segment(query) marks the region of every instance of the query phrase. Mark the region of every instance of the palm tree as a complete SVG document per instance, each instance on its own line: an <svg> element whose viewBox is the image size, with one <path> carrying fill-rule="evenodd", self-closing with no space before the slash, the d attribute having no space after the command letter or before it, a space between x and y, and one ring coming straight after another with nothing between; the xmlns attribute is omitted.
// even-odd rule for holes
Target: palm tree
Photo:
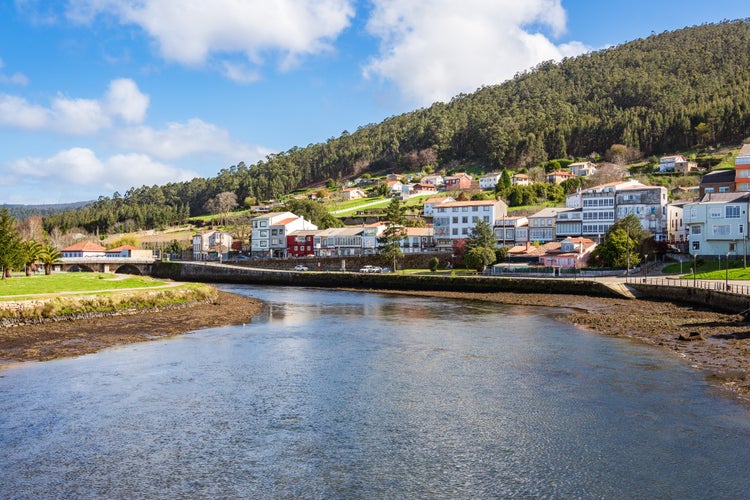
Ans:
<svg viewBox="0 0 750 500"><path fill-rule="evenodd" d="M59 260L62 256L61 252L57 248L57 247L51 244L43 245L42 251L38 259L44 264L45 270L45 275L50 275L52 270L52 265Z"/></svg>
<svg viewBox="0 0 750 500"><path fill-rule="evenodd" d="M21 243L19 260L24 266L26 276L31 276L32 265L40 259L43 249L43 245L35 240L25 240Z"/></svg>

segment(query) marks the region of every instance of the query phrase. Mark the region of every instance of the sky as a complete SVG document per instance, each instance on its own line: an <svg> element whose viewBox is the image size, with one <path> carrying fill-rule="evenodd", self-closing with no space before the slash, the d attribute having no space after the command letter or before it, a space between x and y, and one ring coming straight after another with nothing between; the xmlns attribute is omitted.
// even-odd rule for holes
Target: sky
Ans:
<svg viewBox="0 0 750 500"><path fill-rule="evenodd" d="M249 166L273 153L321 142L372 123L507 80L541 62L570 57L666 31L725 20L750 18L750 2L744 0L387 0L7 0L0 0L0 204L51 204L90 200L125 193L131 188L214 176L222 169L243 162Z"/></svg>

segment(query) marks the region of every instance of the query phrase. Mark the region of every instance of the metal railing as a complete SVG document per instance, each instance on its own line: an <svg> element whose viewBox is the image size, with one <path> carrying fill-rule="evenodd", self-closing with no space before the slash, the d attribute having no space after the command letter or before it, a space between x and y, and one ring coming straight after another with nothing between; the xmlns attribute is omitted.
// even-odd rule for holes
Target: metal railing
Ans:
<svg viewBox="0 0 750 500"><path fill-rule="evenodd" d="M719 291L740 295L750 295L750 285L739 285L729 282L716 280L688 279L679 279L659 277L630 276L626 277L626 284L645 284L671 287L692 288L696 288Z"/></svg>

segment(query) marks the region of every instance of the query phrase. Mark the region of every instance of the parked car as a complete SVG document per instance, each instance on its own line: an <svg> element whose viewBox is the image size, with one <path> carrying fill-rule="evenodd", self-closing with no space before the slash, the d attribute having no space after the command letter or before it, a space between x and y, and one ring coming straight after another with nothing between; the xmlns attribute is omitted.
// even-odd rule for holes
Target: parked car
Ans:
<svg viewBox="0 0 750 500"><path fill-rule="evenodd" d="M369 265L365 265L364 267L360 268L359 272L366 273L379 273L383 271L380 267Z"/></svg>
<svg viewBox="0 0 750 500"><path fill-rule="evenodd" d="M300 264L299 264L294 267L295 272L296 271L308 271L308 267Z"/></svg>

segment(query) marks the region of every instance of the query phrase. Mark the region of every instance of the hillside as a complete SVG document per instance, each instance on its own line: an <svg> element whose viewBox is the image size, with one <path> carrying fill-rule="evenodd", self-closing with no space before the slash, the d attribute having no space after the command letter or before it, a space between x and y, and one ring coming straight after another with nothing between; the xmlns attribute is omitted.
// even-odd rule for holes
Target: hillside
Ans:
<svg viewBox="0 0 750 500"><path fill-rule="evenodd" d="M500 85L484 87L473 93L369 125L325 142L272 155L252 166L241 164L221 170L215 178L132 189L123 196L102 199L85 209L45 219L45 228L80 226L105 232L129 220L137 229L182 222L190 215L204 214L204 203L221 192L234 192L239 200L277 198L300 187L314 185L329 179L345 179L367 172L402 171L428 165L451 168L471 161L488 169L536 166L551 158L575 158L604 153L612 144L623 144L645 156L731 142L738 143L750 133L750 21L743 20L700 26L654 35L615 47L554 63L547 62Z"/></svg>

